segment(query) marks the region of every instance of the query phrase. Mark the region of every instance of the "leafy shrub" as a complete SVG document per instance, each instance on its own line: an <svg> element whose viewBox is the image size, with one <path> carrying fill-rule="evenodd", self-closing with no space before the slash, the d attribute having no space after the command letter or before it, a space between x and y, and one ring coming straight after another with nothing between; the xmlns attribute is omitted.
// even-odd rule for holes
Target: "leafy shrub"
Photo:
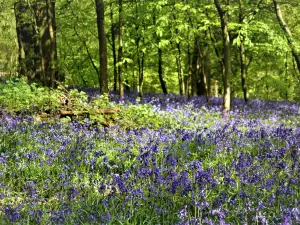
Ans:
<svg viewBox="0 0 300 225"><path fill-rule="evenodd" d="M124 105L118 117L119 118L119 122L121 126L130 127L146 127L156 129L160 128L165 125L169 124L170 122L167 118L167 117L159 115L150 104L142 104L136 105L128 104L130 105Z"/></svg>
<svg viewBox="0 0 300 225"><path fill-rule="evenodd" d="M13 81L10 80L0 84L0 102L1 106L6 108L8 111L15 112L20 112L24 110L50 111L52 111L59 107L61 103L59 100L60 96L62 96L62 92L58 90L55 91L45 87L40 87L34 83L29 85L22 79L16 79Z"/></svg>

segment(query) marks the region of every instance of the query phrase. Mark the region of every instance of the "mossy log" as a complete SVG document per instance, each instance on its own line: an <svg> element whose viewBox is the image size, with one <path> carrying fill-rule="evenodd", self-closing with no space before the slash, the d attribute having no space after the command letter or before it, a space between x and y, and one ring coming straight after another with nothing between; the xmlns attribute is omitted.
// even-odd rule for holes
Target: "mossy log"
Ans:
<svg viewBox="0 0 300 225"><path fill-rule="evenodd" d="M60 118L70 117L72 119L76 117L87 118L91 117L90 116L90 113L87 111L78 111L64 110L60 110L59 115ZM99 114L112 116L114 114L121 111L119 110L121 109L106 108L105 109L101 109L93 111L93 114ZM99 121L99 123L105 127L109 127L110 125L111 124L107 121ZM113 118L107 118L106 119L110 120L112 119L113 121Z"/></svg>
<svg viewBox="0 0 300 225"><path fill-rule="evenodd" d="M80 111L64 110L60 110L60 116L64 117L69 116L81 116L88 115L91 114L87 111ZM120 111L120 109L105 108L107 109L103 109L95 110L94 113L105 114L114 114Z"/></svg>

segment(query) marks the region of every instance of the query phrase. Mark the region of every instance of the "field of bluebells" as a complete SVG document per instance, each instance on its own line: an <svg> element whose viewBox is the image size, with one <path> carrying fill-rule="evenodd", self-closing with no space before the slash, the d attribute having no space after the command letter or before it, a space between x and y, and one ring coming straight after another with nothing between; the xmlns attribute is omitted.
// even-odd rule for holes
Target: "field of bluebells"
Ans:
<svg viewBox="0 0 300 225"><path fill-rule="evenodd" d="M160 127L142 126L122 126L117 123L113 127L90 126L88 121L83 122L75 121L67 123L58 120L54 123L36 122L32 117L25 114L13 116L3 111L0 121L0 224L176 224L180 225L191 224L278 224L287 225L300 223L300 104L290 102L253 100L246 106L241 99L233 99L232 110L227 119L222 119L221 111L222 99L212 98L210 104L205 103L203 98L193 98L188 100L175 95L146 95L142 101L137 100L135 94L127 95L124 102L116 103L126 107L145 104L164 122ZM125 124L120 117L118 123ZM110 95L113 100L118 97Z"/></svg>

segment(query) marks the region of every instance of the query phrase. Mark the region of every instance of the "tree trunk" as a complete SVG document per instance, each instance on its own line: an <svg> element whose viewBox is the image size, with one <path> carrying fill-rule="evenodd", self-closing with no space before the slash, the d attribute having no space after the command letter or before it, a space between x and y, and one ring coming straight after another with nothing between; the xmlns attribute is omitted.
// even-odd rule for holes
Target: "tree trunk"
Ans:
<svg viewBox="0 0 300 225"><path fill-rule="evenodd" d="M226 118L227 114L227 113L230 109L231 101L231 84L230 86L231 80L231 50L230 37L228 28L227 17L227 11L224 11L219 2L219 0L214 0L215 5L217 9L220 19L222 32L223 46L223 58L224 66L225 72L224 70L223 85L224 90L223 97L223 109L224 115Z"/></svg>
<svg viewBox="0 0 300 225"><path fill-rule="evenodd" d="M111 26L112 45L113 60L114 74L114 81L113 90L116 91L117 91L118 76L117 67L117 56L116 51L115 34L115 24L113 19L113 15L112 2L110 4L110 10Z"/></svg>
<svg viewBox="0 0 300 225"><path fill-rule="evenodd" d="M168 94L168 93L165 80L163 79L163 75L162 62L163 64L162 57L162 49L160 48L158 48L158 72L159 78L161 85L162 90L164 94Z"/></svg>
<svg viewBox="0 0 300 225"><path fill-rule="evenodd" d="M185 85L183 77L183 72L181 58L181 48L180 43L178 43L176 44L178 53L176 61L177 61L178 78L179 86L179 91L180 95L184 95L185 93Z"/></svg>
<svg viewBox="0 0 300 225"><path fill-rule="evenodd" d="M158 53L158 73L159 79L163 93L166 94L168 94L167 87L166 88L166 83L163 77L163 70L162 66L163 62L162 57L162 50L159 46L157 49ZM156 19L155 10L153 13L153 25L156 25ZM157 40L157 44L159 44L160 40L160 37L155 33L154 32L154 36Z"/></svg>
<svg viewBox="0 0 300 225"><path fill-rule="evenodd" d="M105 13L104 1L102 0L95 0L96 7L97 21L98 34L99 46L99 53L100 67L100 71L98 75L99 76L100 94L107 94L109 93L108 86L107 63L107 44L106 40L105 23L104 13Z"/></svg>
<svg viewBox="0 0 300 225"><path fill-rule="evenodd" d="M182 63L181 54L181 47L180 42L177 42L176 44L178 55L176 57L177 68L178 78L179 92L181 96L185 94L185 85L183 75ZM176 35L179 36L179 31L177 27L175 30ZM177 19L176 14L173 14L173 18L175 22ZM175 7L175 5L172 6Z"/></svg>
<svg viewBox="0 0 300 225"><path fill-rule="evenodd" d="M136 21L135 26L136 33L135 38L136 50L138 69L138 80L137 91L140 98L144 97L143 96L143 90L144 68L143 69L144 63L144 52L141 52L140 49L140 43L141 37L139 33L139 26L140 28L138 21ZM135 0L135 15L137 19L138 17L138 2L139 1ZM143 43L144 41L144 37L143 39Z"/></svg>
<svg viewBox="0 0 300 225"><path fill-rule="evenodd" d="M283 18L281 10L279 5L277 1L278 0L273 0L274 5L274 9L279 23L281 27L284 32L287 39L287 40L292 52L292 54L296 62L299 73L300 71L300 57L296 49L292 35L292 34L289 28Z"/></svg>
<svg viewBox="0 0 300 225"><path fill-rule="evenodd" d="M140 53L142 54L141 58L140 55L139 45L137 41L136 45L137 43L137 52L138 56L137 54L138 59L137 57L138 63L138 91L139 97L143 98L143 87L144 71L144 52Z"/></svg>
<svg viewBox="0 0 300 225"><path fill-rule="evenodd" d="M210 90L209 92L210 82L210 61L208 45L206 43L204 47L203 45L203 52L201 56L201 73L200 80L202 84L203 91L206 98L206 101L209 102L209 98Z"/></svg>
<svg viewBox="0 0 300 225"><path fill-rule="evenodd" d="M49 87L56 87L57 85L56 83L59 79L58 75L57 60L56 32L55 13L55 1L47 0L37 0L34 6L35 17L39 35L41 62L40 71L42 75L41 80L43 84Z"/></svg>
<svg viewBox="0 0 300 225"><path fill-rule="evenodd" d="M123 55L123 7L122 0L119 0L119 39L118 58L118 67L119 85L119 90L120 100L123 100L124 98L124 80L122 66L123 68L123 61L122 63Z"/></svg>
<svg viewBox="0 0 300 225"><path fill-rule="evenodd" d="M197 76L198 80L197 85L197 95L201 96L205 96L208 103L208 97L207 76L209 68L208 63L209 57L207 57L207 47L200 43L200 40L197 45L196 47L195 45L195 52L197 52L197 58L198 56L197 65Z"/></svg>
<svg viewBox="0 0 300 225"><path fill-rule="evenodd" d="M18 57L19 65L19 75L27 77L29 81L41 81L41 75L37 69L40 67L40 54L39 41L37 37L38 35L32 16L32 10L28 4L28 3L21 1L14 3L14 7L16 22L16 27L18 43L19 51Z"/></svg>
<svg viewBox="0 0 300 225"><path fill-rule="evenodd" d="M211 92L212 90L212 94L214 97L218 97L219 95L218 91L219 87L218 84L218 80L213 80L212 83L211 90L212 88Z"/></svg>
<svg viewBox="0 0 300 225"><path fill-rule="evenodd" d="M247 69L245 52L245 48L244 43L245 39L243 35L242 36L242 37L239 50L240 50L240 62L241 76L241 80L242 88L244 99L245 102L248 103L248 93L246 83L246 75ZM241 0L239 0L239 21L241 25L243 22L243 1Z"/></svg>
<svg viewBox="0 0 300 225"><path fill-rule="evenodd" d="M199 57L198 51L198 47L199 37L195 37L194 44L194 48L192 57L191 68L191 96L197 96L197 92L198 76L198 68L197 70L198 62L198 55Z"/></svg>
<svg viewBox="0 0 300 225"><path fill-rule="evenodd" d="M139 85L140 89L139 96L140 97L142 98L143 96L143 89L144 73L144 58L145 56L143 51L142 56L142 57L140 69L141 69L139 77Z"/></svg>
<svg viewBox="0 0 300 225"><path fill-rule="evenodd" d="M192 72L192 60L190 48L190 42L188 42L187 57L188 70L187 71L188 75L185 78L186 96L187 94L188 98L190 98L192 94L191 92L191 88ZM189 39L189 34L188 37Z"/></svg>
<svg viewBox="0 0 300 225"><path fill-rule="evenodd" d="M248 102L248 92L246 84L246 59L244 47L244 40L241 40L240 49L240 57L241 73L241 79L243 94L244 99L247 104Z"/></svg>

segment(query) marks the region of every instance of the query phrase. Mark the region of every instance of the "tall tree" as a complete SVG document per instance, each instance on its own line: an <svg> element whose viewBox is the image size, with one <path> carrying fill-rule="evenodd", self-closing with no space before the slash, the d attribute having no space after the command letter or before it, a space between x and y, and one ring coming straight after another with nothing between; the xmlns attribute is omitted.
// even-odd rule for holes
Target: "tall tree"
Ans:
<svg viewBox="0 0 300 225"><path fill-rule="evenodd" d="M113 90L116 91L117 91L118 74L117 69L117 58L116 49L115 26L116 28L114 21L113 5L112 1L110 4L110 11L111 29L111 41L113 57L113 61L114 75L114 79Z"/></svg>
<svg viewBox="0 0 300 225"><path fill-rule="evenodd" d="M140 45L141 39L143 43L144 41L144 37L141 36L140 28L141 26L143 30L144 28L144 21L140 22L139 19L139 11L138 0L135 0L135 19L136 17L135 24L135 35L136 53L138 69L138 79L137 90L140 98L144 97L143 96L143 92L144 74L144 51L141 51L140 49Z"/></svg>
<svg viewBox="0 0 300 225"><path fill-rule="evenodd" d="M32 12L30 5L26 2L20 0L20 1L14 3L14 7L16 22L16 29L18 42L19 52L18 56L19 66L19 75L27 77L29 81L40 81L41 75L38 69L40 66L40 50L37 30L35 24Z"/></svg>
<svg viewBox="0 0 300 225"><path fill-rule="evenodd" d="M124 84L123 65L123 28L124 24L123 11L123 2L122 0L118 0L119 2L119 39L118 58L118 67L119 85L119 91L120 99L123 100L124 98Z"/></svg>
<svg viewBox="0 0 300 225"><path fill-rule="evenodd" d="M58 75L57 53L56 34L55 8L55 0L49 1L51 0L36 0L34 7L34 11L39 37L40 48L41 64L40 71L42 75L42 83L50 87L54 87L57 85L55 81L61 80Z"/></svg>
<svg viewBox="0 0 300 225"><path fill-rule="evenodd" d="M197 92L198 76L198 71L197 67L199 67L198 61L199 51L199 38L196 34L194 42L194 47L193 51L192 60L191 65L192 63L191 69L192 67L191 74L191 96L197 96Z"/></svg>
<svg viewBox="0 0 300 225"><path fill-rule="evenodd" d="M225 11L220 4L219 0L214 0L214 3L218 12L221 24L222 35L223 47L223 59L224 65L223 86L224 91L223 96L223 110L226 116L228 111L230 110L231 100L231 46L229 30L228 25L228 12L227 10Z"/></svg>
<svg viewBox="0 0 300 225"><path fill-rule="evenodd" d="M15 3L15 12L17 24L17 32L19 48L19 54L20 74L27 76L29 80L39 80L44 85L51 87L56 87L56 82L64 79L58 75L57 56L56 31L55 8L55 1L45 0L36 0L31 6L28 2L20 1Z"/></svg>
<svg viewBox="0 0 300 225"><path fill-rule="evenodd" d="M240 53L240 61L241 77L241 81L243 93L244 99L247 104L248 101L248 92L246 82L246 68L247 68L246 64L245 45L244 46L245 38L243 34L242 33L241 37L239 49ZM244 18L243 12L244 8L243 10L244 5L243 4L243 0L239 0L239 23L242 24L243 22L243 16Z"/></svg>
<svg viewBox="0 0 300 225"><path fill-rule="evenodd" d="M210 65L209 48L208 44L206 40L207 32L204 32L205 36L205 38L203 38L202 44L198 46L199 50L199 59L197 60L200 60L199 65L200 63L199 73L200 77L198 85L198 94L206 97L206 101L209 102L209 88L208 88L210 84Z"/></svg>
<svg viewBox="0 0 300 225"><path fill-rule="evenodd" d="M166 94L168 94L166 83L163 76L163 53L162 46L160 44L161 40L160 33L158 36L157 32L156 31L154 35L157 40L157 44L158 62L158 73L159 79L163 93ZM156 25L156 13L154 9L153 12L153 25Z"/></svg>
<svg viewBox="0 0 300 225"><path fill-rule="evenodd" d="M180 36L178 26L180 26L180 22L178 22L178 18L177 20L175 5L176 1L174 1L173 12L173 19L175 23L176 28L175 29L175 42L177 50L176 61L177 67L178 79L179 93L180 95L184 95L185 91L185 87L183 71L182 59L181 42L179 36Z"/></svg>
<svg viewBox="0 0 300 225"><path fill-rule="evenodd" d="M108 86L107 65L107 46L105 28L105 20L104 15L105 9L103 0L95 0L96 7L97 21L98 34L99 44L99 50L100 68L99 77L100 93L103 94L107 94L109 93Z"/></svg>

